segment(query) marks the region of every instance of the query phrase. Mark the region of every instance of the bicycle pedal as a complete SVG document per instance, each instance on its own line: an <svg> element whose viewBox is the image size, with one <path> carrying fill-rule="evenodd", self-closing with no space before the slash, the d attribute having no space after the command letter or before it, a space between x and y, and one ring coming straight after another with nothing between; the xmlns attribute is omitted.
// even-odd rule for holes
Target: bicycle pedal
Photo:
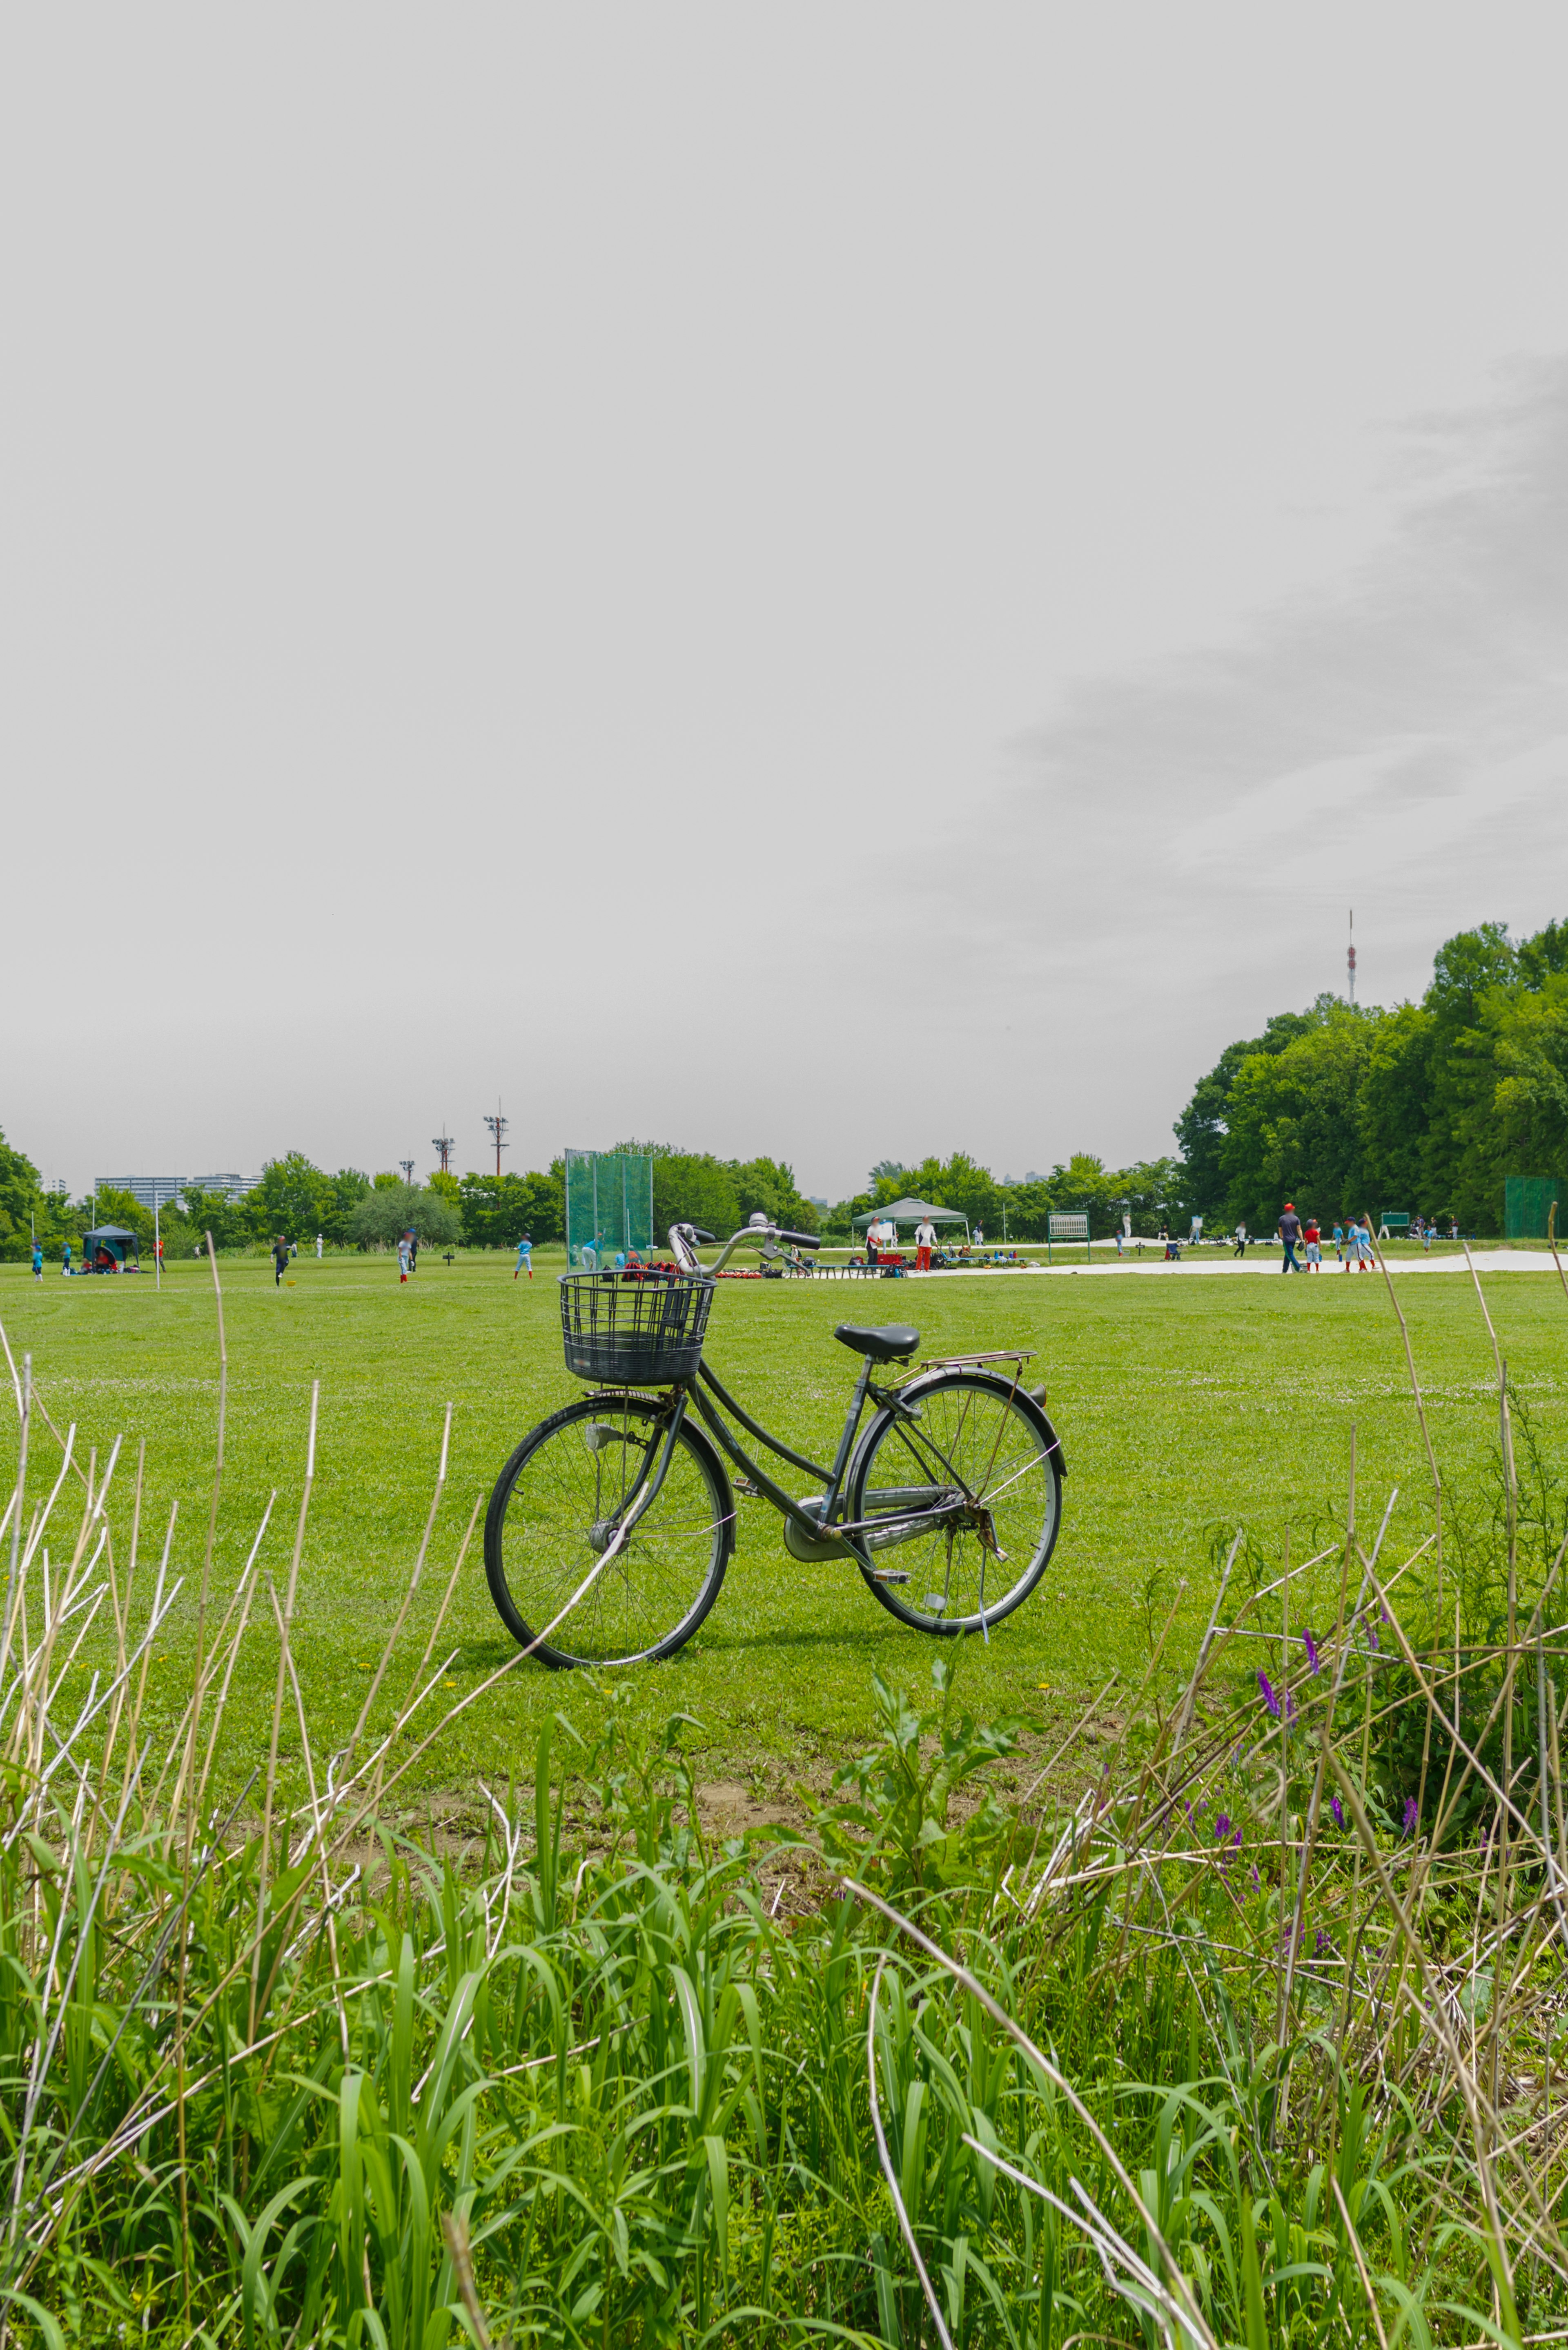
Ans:
<svg viewBox="0 0 1568 2350"><path fill-rule="evenodd" d="M735 1475L732 1480L733 1490L740 1495L746 1498L763 1498L761 1488L744 1476Z"/></svg>
<svg viewBox="0 0 1568 2350"><path fill-rule="evenodd" d="M909 1570L888 1569L886 1570L874 1570L874 1579L880 1583L891 1585L906 1585L912 1579Z"/></svg>

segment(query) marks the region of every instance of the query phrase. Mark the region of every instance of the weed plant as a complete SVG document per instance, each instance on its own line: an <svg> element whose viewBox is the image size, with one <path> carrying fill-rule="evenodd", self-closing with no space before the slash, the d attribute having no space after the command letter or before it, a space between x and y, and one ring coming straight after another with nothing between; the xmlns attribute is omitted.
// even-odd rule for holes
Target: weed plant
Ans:
<svg viewBox="0 0 1568 2350"><path fill-rule="evenodd" d="M608 2345L822 2341L1075 2350L1077 2345L1511 2345L1562 2339L1568 2321L1561 2034L1568 1878L1561 1769L1564 1508L1552 1458L1499 1363L1495 1461L1445 1489L1430 1531L1394 1565L1355 1520L1321 1524L1302 1561L1229 1528L1210 1626L1173 1700L1164 1652L1182 1595L1146 1584L1147 1666L1106 1750L1083 1748L1098 1700L1064 1729L966 1700L967 1658L941 1654L923 1691L891 1671L872 1682L874 1736L822 1795L801 1790L802 1826L716 1843L704 1832L691 1764L701 1727L679 1711L653 1730L631 1680L607 1683L591 1739L546 1713L522 1776L476 1783L465 1844L411 1833L400 1794L475 1691L449 1696L439 1637L399 1607L354 1726L321 1737L301 1687L293 1626L315 1471L315 1408L286 1578L261 1570L262 1531L226 1595L210 1574L220 1486L208 1510L183 1708L147 1701L178 1590L169 1531L143 1536L144 1449L80 1463L17 1374L18 1473L0 1524L0 2102L7 2151L0 2319L7 2341L269 2345ZM227 1752L235 1672L259 1648L272 1680L268 1731L245 1777ZM130 1486L130 1551L116 1556L109 1507L120 1478ZM425 1575L434 1504L406 1581L410 1598Z"/></svg>

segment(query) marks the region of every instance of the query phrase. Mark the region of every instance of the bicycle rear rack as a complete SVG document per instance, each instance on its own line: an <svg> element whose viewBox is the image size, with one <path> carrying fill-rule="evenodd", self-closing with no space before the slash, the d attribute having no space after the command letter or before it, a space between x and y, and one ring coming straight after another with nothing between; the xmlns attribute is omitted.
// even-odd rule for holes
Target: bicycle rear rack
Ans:
<svg viewBox="0 0 1568 2350"><path fill-rule="evenodd" d="M993 1363L1014 1363L1020 1366L1035 1358L1036 1349L1006 1349L989 1352L951 1355L922 1360L917 1367L917 1373L931 1369L977 1367Z"/></svg>

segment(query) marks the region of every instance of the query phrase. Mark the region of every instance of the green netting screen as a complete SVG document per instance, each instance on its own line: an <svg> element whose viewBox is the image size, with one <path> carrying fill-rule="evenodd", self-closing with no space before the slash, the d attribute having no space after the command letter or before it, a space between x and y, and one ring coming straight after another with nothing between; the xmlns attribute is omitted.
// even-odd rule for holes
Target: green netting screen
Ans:
<svg viewBox="0 0 1568 2350"><path fill-rule="evenodd" d="M1568 1207L1568 1194L1555 1178L1532 1176L1510 1176L1505 1179L1504 1221L1506 1239L1544 1239L1547 1235L1549 1211L1553 1201L1559 1202L1558 1231L1561 1238Z"/></svg>
<svg viewBox="0 0 1568 2350"><path fill-rule="evenodd" d="M607 1153L568 1149L566 1153L566 1238L569 1267L582 1269L584 1248L591 1249L597 1263L612 1262L617 1253L636 1250L646 1259L652 1253L652 1158L641 1154Z"/></svg>

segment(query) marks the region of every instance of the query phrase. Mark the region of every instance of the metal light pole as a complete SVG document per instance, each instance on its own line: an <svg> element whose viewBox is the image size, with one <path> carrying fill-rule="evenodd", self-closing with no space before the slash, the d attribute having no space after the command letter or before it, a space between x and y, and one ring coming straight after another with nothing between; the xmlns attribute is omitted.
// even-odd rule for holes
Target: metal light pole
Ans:
<svg viewBox="0 0 1568 2350"><path fill-rule="evenodd" d="M412 1183L415 1162L411 1158L408 1159L400 1159L397 1163L403 1170L406 1183L411 1187Z"/></svg>
<svg viewBox="0 0 1568 2350"><path fill-rule="evenodd" d="M155 1226L154 1247L155 1273L155 1288L161 1292L161 1250L160 1205L156 1186L154 1186L154 1219Z"/></svg>
<svg viewBox="0 0 1568 2350"><path fill-rule="evenodd" d="M431 1139L431 1146L437 1149L440 1157L440 1171L445 1174L450 1172L450 1153L456 1139L445 1134Z"/></svg>

